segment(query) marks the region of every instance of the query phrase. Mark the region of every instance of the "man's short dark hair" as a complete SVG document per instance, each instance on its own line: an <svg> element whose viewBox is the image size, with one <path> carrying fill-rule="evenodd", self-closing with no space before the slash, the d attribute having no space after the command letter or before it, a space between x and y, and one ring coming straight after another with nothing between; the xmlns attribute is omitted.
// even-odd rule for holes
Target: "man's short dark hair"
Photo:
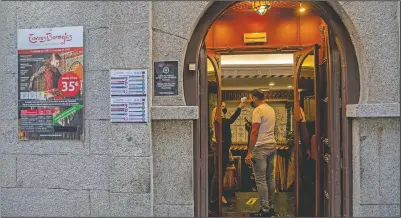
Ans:
<svg viewBox="0 0 401 218"><path fill-rule="evenodd" d="M261 90L257 89L256 89L252 91L251 94L253 96L259 99L260 100L264 100L264 94Z"/></svg>

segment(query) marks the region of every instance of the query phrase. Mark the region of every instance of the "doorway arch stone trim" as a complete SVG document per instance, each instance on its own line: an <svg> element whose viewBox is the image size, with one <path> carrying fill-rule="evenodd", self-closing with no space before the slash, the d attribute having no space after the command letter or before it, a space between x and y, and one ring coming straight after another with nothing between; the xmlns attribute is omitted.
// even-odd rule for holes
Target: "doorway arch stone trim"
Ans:
<svg viewBox="0 0 401 218"><path fill-rule="evenodd" d="M352 74L354 76L353 81L357 82L357 95L354 95L347 104L358 104L366 101L368 92L366 88L368 85L363 83L364 80L367 84L367 75L363 74L361 76L360 72L366 72L366 67L364 59L362 42L360 43L358 32L351 19L344 10L344 6L348 2L328 1L311 2L321 13L322 18L333 18L331 19L325 19L325 21L331 29L341 26L342 32L347 39L344 39L349 43L344 43L345 53L352 51L353 58L358 67L353 67ZM184 85L183 83L184 99L187 106L194 106L198 105L197 100L192 98L193 94L197 90L194 88L198 84L196 80L196 72L189 70L189 64L197 64L198 56L200 49L201 42L205 37L210 27L220 14L233 5L237 3L237 1L216 1L208 4L203 11L203 13L198 20L187 46L184 60L183 75Z"/></svg>
<svg viewBox="0 0 401 218"><path fill-rule="evenodd" d="M317 10L328 26L340 40L342 43L342 52L344 63L344 72L345 82L342 88L346 90L345 95L341 98L343 107L342 111L343 117L346 117L345 105L352 104L359 104L361 94L359 68L358 62L357 51L359 52L361 48L358 43L354 44L359 38L356 29L342 7L342 3L330 1L331 2L310 2ZM184 61L183 84L185 102L187 106L199 106L200 102L198 92L200 82L199 79L198 71L194 70L190 71L188 66L195 64L198 68L200 49L209 29L217 18L226 10L238 2L232 1L228 1L222 2L218 1L210 4L197 24L193 32L188 44ZM346 169L344 182L346 187L343 199L345 206L343 210L345 216L352 216L352 134L352 124L350 119L346 118L343 124L343 133L345 135L345 146L346 154L344 158L345 168ZM195 184L195 214L199 216L207 216L207 207L201 205L199 195L201 192L199 184L197 180L198 167L205 163L201 163L196 152L200 146L199 143L200 132L199 125L203 116L199 115L199 119L194 121L194 162ZM367 91L362 88L363 93L362 95L366 95Z"/></svg>

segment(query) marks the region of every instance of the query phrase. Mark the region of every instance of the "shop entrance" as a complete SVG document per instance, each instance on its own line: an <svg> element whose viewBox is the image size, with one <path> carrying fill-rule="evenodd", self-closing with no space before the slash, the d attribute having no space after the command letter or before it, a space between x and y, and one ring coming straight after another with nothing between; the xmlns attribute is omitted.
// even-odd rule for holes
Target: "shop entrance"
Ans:
<svg viewBox="0 0 401 218"><path fill-rule="evenodd" d="M276 131L277 153L274 159L274 172L276 211L279 216L351 216L350 188L351 174L351 145L350 122L345 116L345 109L342 105L357 103L359 96L359 81L356 57L349 37L341 21L330 6L323 2L272 2L266 16L257 14L253 11L251 2L217 2L212 5L198 25L189 44L184 67L188 69L190 64L196 63L197 69L196 73L184 71L184 88L187 104L200 106L200 118L195 125L194 157L195 173L195 215L200 216L248 216L259 209L258 196L252 168L244 162L249 140L249 123L252 119L252 108L246 106L238 117L231 122L230 151L228 155L224 150L227 145L227 131L222 128L223 119L230 118L242 97L248 97L251 90L257 88L264 92L267 104L271 105L276 111ZM254 39L246 39L245 33L257 35ZM257 41L266 36L266 42L248 42L253 40ZM213 175L217 180L217 186L213 186ZM210 203L211 198L217 199L215 203ZM228 113L222 113L222 108L226 108ZM225 200L232 204L226 206Z"/></svg>

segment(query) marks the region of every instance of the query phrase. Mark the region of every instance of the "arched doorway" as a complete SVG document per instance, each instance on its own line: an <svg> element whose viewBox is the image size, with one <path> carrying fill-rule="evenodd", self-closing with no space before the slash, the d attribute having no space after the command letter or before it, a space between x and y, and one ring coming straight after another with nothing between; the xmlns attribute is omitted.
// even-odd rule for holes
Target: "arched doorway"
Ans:
<svg viewBox="0 0 401 218"><path fill-rule="evenodd" d="M336 66L341 66L339 78L340 81L330 80L330 87L334 87L335 83L341 83L341 94L335 98L328 93L331 102L328 117L339 120L336 125L331 126L328 141L334 146L340 147L329 161L334 173L329 176L331 180L330 187L327 187L331 192L325 196L329 200L330 210L330 216L352 216L352 164L352 156L351 121L345 117L345 105L358 103L359 99L359 70L356 56L354 48L348 32L340 18L336 12L328 2L309 2L319 13L321 17L327 24L331 30L333 35L333 44L336 48L334 52L338 52L338 57L331 60L330 64L336 62ZM201 145L207 141L207 134L204 129L208 124L207 109L202 103L202 96L205 96L205 85L206 75L199 75L203 56L202 53L202 45L211 25L225 11L238 2L214 2L204 14L195 29L189 42L186 54L184 68L184 92L186 104L190 106L200 106L200 114L199 119L194 124L194 162L195 214L198 216L207 216L207 208L207 176L207 151L201 149ZM190 70L189 64L196 64L196 72Z"/></svg>

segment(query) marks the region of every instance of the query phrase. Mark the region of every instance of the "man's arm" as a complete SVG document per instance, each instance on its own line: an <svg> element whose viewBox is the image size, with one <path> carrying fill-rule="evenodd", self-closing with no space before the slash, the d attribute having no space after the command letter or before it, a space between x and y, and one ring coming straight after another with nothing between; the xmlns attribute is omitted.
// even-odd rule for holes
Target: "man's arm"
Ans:
<svg viewBox="0 0 401 218"><path fill-rule="evenodd" d="M260 127L260 123L253 123L252 125L252 129L251 133L250 142L248 148L248 153L252 153L254 147L256 143L258 136L259 129Z"/></svg>
<svg viewBox="0 0 401 218"><path fill-rule="evenodd" d="M259 109L254 109L252 117L252 129L250 139L250 144L249 142L247 157L246 155L245 162L248 164L252 164L252 153L257 141L260 125L262 120L262 116L258 110Z"/></svg>

